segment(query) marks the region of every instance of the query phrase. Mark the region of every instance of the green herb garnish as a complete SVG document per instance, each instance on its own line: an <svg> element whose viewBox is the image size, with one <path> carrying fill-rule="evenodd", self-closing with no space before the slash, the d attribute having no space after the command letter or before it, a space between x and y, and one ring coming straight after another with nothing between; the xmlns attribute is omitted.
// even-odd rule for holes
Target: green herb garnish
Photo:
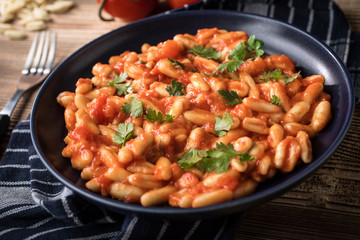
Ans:
<svg viewBox="0 0 360 240"><path fill-rule="evenodd" d="M221 142L216 144L216 149L204 150L191 149L182 156L178 162L178 164L181 168L186 169L195 166L200 170L206 172L226 172L232 159L240 155L239 162L246 161L254 160L255 158L249 155L248 152L253 148L254 144L246 151L242 153L235 152L234 146L230 142L226 145Z"/></svg>
<svg viewBox="0 0 360 240"><path fill-rule="evenodd" d="M114 143L118 144L122 144L123 147L127 141L128 142L130 140L134 137L132 132L134 129L133 123L120 123L118 126L118 130L114 136Z"/></svg>
<svg viewBox="0 0 360 240"><path fill-rule="evenodd" d="M247 61L255 59L257 57L261 56L264 54L264 50L260 48L263 46L263 42L260 40L255 39L255 35L251 35L248 40L247 42L242 42L238 45L229 53L227 57L230 61L221 64L215 69L213 73L215 73L218 71L222 72L226 71L228 72L232 72L236 71L239 67Z"/></svg>
<svg viewBox="0 0 360 240"><path fill-rule="evenodd" d="M293 82L295 79L299 77L301 71L298 72L298 73L293 76L289 77L284 77L283 79L286 84Z"/></svg>
<svg viewBox="0 0 360 240"><path fill-rule="evenodd" d="M182 63L176 60L169 58L167 58L173 65L175 68L182 67L180 68L185 69L185 65Z"/></svg>
<svg viewBox="0 0 360 240"><path fill-rule="evenodd" d="M279 105L280 101L280 100L276 95L272 95L271 100L271 104L275 105Z"/></svg>
<svg viewBox="0 0 360 240"><path fill-rule="evenodd" d="M185 85L183 83L175 81L176 80L172 80L171 85L172 86L168 85L166 88L167 93L168 92L170 96L179 96L184 95L183 91L185 90Z"/></svg>
<svg viewBox="0 0 360 240"><path fill-rule="evenodd" d="M129 98L130 102L125 102L124 107L123 105L121 111L126 114L130 114L130 116L139 117L143 115L143 105L142 101L140 101L133 97Z"/></svg>
<svg viewBox="0 0 360 240"><path fill-rule="evenodd" d="M282 75L283 73L279 70L274 70L272 71L267 71L263 72L263 78L259 78L260 81L264 81L267 82L271 81L282 80L287 84L293 82L299 76L301 71L300 71L296 74L294 76L288 77Z"/></svg>
<svg viewBox="0 0 360 240"><path fill-rule="evenodd" d="M174 117L174 116L166 114L164 120L163 114L160 112L157 113L156 111L150 108L146 111L146 116L145 114L144 119L149 121L151 122L155 122L157 121L161 123L166 122L167 122L171 121Z"/></svg>
<svg viewBox="0 0 360 240"><path fill-rule="evenodd" d="M188 52L193 53L196 55L203 57L207 59L212 59L217 60L221 57L221 53L216 51L214 48L210 47L205 47L200 45L196 45L198 46L194 46L192 49L188 49Z"/></svg>
<svg viewBox="0 0 360 240"><path fill-rule="evenodd" d="M276 70L272 71L267 71L263 72L263 78L260 78L259 80L267 82L277 80L279 80L281 77L282 72L279 70Z"/></svg>
<svg viewBox="0 0 360 240"><path fill-rule="evenodd" d="M125 72L124 72L119 75L116 74L113 80L106 85L109 86L114 86L116 89L119 96L125 95L128 93L134 92L131 86L131 82L125 83L124 83L126 80L128 76L129 75Z"/></svg>
<svg viewBox="0 0 360 240"><path fill-rule="evenodd" d="M230 92L227 90L218 90L218 92L222 97L224 99L230 101L225 104L230 106L242 103L242 100L238 95L236 91L232 90Z"/></svg>
<svg viewBox="0 0 360 240"><path fill-rule="evenodd" d="M199 150L192 148L182 155L182 156L178 162L177 162L180 167L184 169L187 169L198 163L200 161L205 157L207 156L207 151L205 150Z"/></svg>
<svg viewBox="0 0 360 240"><path fill-rule="evenodd" d="M230 114L228 113L226 113L224 118L221 118L221 116L216 116L215 119L215 125L214 129L218 136L220 137L225 136L230 129L232 125L233 121L233 120Z"/></svg>

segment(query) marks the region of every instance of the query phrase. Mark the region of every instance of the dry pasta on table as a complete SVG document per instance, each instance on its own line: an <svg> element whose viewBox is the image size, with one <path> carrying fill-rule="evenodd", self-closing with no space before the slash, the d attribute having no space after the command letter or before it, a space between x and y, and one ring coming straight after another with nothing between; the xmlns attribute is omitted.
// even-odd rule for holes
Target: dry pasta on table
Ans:
<svg viewBox="0 0 360 240"><path fill-rule="evenodd" d="M247 196L255 191L257 184L273 177L277 172L285 173L290 172L299 164L312 162L312 148L310 139L317 135L331 119L331 96L323 91L325 79L322 75L303 76L295 68L295 63L286 55L266 55L262 48L264 42L242 31L229 31L213 28L198 30L195 35L179 34L154 46L143 44L140 53L126 51L110 58L108 63L96 63L92 70L93 78L81 78L77 81L75 92L66 91L59 94L57 100L65 109L64 117L68 133L65 139L66 146L61 155L71 159L72 166L81 171L81 177L87 181L86 187L105 196L111 196L126 202L139 203L144 206L150 206L168 204L175 207L189 208L216 204Z"/></svg>

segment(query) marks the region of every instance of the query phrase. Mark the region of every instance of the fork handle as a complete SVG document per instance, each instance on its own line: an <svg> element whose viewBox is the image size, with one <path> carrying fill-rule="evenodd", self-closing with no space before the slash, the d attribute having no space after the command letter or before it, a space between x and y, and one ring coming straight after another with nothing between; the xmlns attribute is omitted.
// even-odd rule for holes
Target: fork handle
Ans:
<svg viewBox="0 0 360 240"><path fill-rule="evenodd" d="M1 111L0 114L2 115L6 115L11 116L12 113L15 108L16 105L20 98L25 92L27 90L20 89L18 88L14 94Z"/></svg>
<svg viewBox="0 0 360 240"><path fill-rule="evenodd" d="M13 96L12 97L0 112L0 141L1 139L7 130L9 126L10 121L10 117L17 103L22 95L24 94L25 90L21 89L17 89Z"/></svg>
<svg viewBox="0 0 360 240"><path fill-rule="evenodd" d="M5 114L1 114L0 117L0 140L6 132L9 126L10 120L10 116L9 116Z"/></svg>

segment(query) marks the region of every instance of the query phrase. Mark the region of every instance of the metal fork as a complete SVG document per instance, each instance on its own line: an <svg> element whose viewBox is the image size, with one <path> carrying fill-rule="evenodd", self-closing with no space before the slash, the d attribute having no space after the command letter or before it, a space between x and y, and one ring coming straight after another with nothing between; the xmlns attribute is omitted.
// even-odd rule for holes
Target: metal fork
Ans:
<svg viewBox="0 0 360 240"><path fill-rule="evenodd" d="M50 72L54 60L56 44L56 40L57 36L56 33L51 34L48 30L47 32L36 33L28 54L25 65L21 73L22 74L18 82L16 91L12 97L5 106L0 112L0 139L7 130L9 126L10 121L10 117L16 105L20 98L24 93L40 83L46 79ZM53 36L51 41L51 35Z"/></svg>

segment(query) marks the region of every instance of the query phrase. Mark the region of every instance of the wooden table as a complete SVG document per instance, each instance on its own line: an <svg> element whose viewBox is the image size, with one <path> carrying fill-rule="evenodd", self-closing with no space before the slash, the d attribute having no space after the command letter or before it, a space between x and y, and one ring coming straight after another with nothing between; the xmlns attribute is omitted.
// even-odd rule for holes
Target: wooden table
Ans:
<svg viewBox="0 0 360 240"><path fill-rule="evenodd" d="M284 195L249 211L235 239L360 239L360 162L358 156L360 156L360 105L357 105L351 127L342 144L327 163L303 183ZM49 25L49 29L58 32L58 45L55 62L59 63L76 50L93 39L109 31L126 24L122 21L110 22L103 22L98 19L96 0L77 0L74 8L68 14L53 15L53 21ZM19 41L9 41L0 35L0 50L1 54L0 63L0 109L4 106L16 89L16 84L34 34L30 34L27 40ZM0 149L0 159L2 159L12 130L18 121L25 119L29 114L38 89L26 93L18 104L11 118L10 127L5 137L1 140ZM354 31L360 32L360 0L355 0L334 0L343 10L351 24Z"/></svg>

